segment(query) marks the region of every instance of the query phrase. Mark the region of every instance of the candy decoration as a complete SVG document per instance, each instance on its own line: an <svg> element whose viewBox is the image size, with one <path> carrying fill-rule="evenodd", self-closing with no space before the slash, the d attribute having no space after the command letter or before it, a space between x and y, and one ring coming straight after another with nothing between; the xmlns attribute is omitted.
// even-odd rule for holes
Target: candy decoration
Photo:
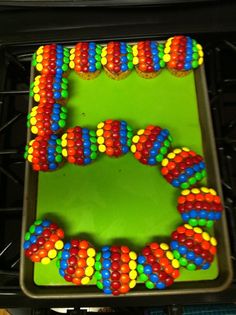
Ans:
<svg viewBox="0 0 236 315"><path fill-rule="evenodd" d="M163 59L164 53L164 46L163 44L159 44L155 41L142 41L132 47L133 55L133 63L137 72L141 77L146 78L153 78L157 76L160 72L161 69L165 67L165 63Z"/></svg>
<svg viewBox="0 0 236 315"><path fill-rule="evenodd" d="M145 283L145 286L149 289L153 289L155 288L160 289L164 289L172 285L177 277L179 277L179 267L180 265L178 260L174 258L173 254L170 250L168 245L164 243L159 244L157 243L151 243L142 250L142 254L138 256L138 263L137 270L139 274L139 280Z"/></svg>
<svg viewBox="0 0 236 315"><path fill-rule="evenodd" d="M199 227L193 227L187 224L178 227L177 230L172 233L170 246L173 252L174 258L178 260L181 266L191 270L201 269L205 270L209 268L214 258L216 251L217 242L215 238L210 236L210 235Z"/></svg>
<svg viewBox="0 0 236 315"><path fill-rule="evenodd" d="M97 129L96 133L97 137L98 149L99 151L108 155L118 157L129 152L129 149L131 145L131 141L133 134L132 128L124 121L112 120L105 120L107 121L101 122L97 125Z"/></svg>
<svg viewBox="0 0 236 315"><path fill-rule="evenodd" d="M107 75L113 79L119 80L124 78L128 76L133 68L134 67L133 62L133 60L132 47L128 44L124 42L110 42L102 49L102 53L101 55L102 57L101 62Z"/></svg>
<svg viewBox="0 0 236 315"><path fill-rule="evenodd" d="M130 289L134 288L136 284L137 273L136 269L137 265L136 261L137 255L134 251L130 251L130 249L126 246L103 246L101 252L97 253L96 257L95 270L95 277L97 281L97 287L102 290L106 294L110 294L117 295L124 294L130 291Z"/></svg>
<svg viewBox="0 0 236 315"><path fill-rule="evenodd" d="M181 148L176 148L165 157L162 162L162 167L161 172L165 179L175 187L179 187L183 189L186 189L190 187L203 179L206 175L205 164L202 157L198 155L193 151L185 147Z"/></svg>
<svg viewBox="0 0 236 315"><path fill-rule="evenodd" d="M131 151L134 155L135 158L144 164L152 165L156 165L162 161L167 153L172 142L172 137L167 129L163 129L160 127L151 125L143 129L138 130L136 134L132 139Z"/></svg>
<svg viewBox="0 0 236 315"><path fill-rule="evenodd" d="M181 195L178 199L178 209L184 222L186 222L192 226L201 226L212 227L214 222L215 221L220 219L222 215L223 207L220 197L216 193L215 189L204 187L199 188L194 188L189 190L187 189L182 191Z"/></svg>
<svg viewBox="0 0 236 315"><path fill-rule="evenodd" d="M97 44L93 42L87 43L88 42L82 43L81 42L76 44L75 48L70 49L70 60L69 67L77 72L78 75L84 79L92 79L98 76L100 73L102 67L101 62L101 55L102 49L101 45Z"/></svg>
<svg viewBox="0 0 236 315"><path fill-rule="evenodd" d="M78 240L74 239L69 242L65 243L64 248L57 262L57 265L59 269L59 273L67 282L71 282L76 285L85 285L89 283L93 276L94 272L95 258L96 252L94 248L88 241L84 240Z"/></svg>
<svg viewBox="0 0 236 315"><path fill-rule="evenodd" d="M66 133L62 135L62 142L61 142L63 150L62 151L62 155L66 158L69 163L80 165L86 165L90 163L97 158L97 151L98 149L97 144L97 140L95 131L84 128L78 126L73 128L69 128Z"/></svg>
<svg viewBox="0 0 236 315"><path fill-rule="evenodd" d="M61 139L59 139L57 135L54 134L50 136L41 137L43 136L38 136L34 139L29 142L29 145L26 145L25 150L24 158L28 160L32 164L33 170L38 171L53 171L57 169L61 164L63 160L62 154Z"/></svg>
<svg viewBox="0 0 236 315"><path fill-rule="evenodd" d="M57 257L59 251L63 249L64 244L62 240L64 237L64 233L62 229L57 226L58 225L50 221L45 219L43 220L37 220L30 226L29 231L25 234L23 247L25 252L25 256L33 262L40 262L43 264L48 264L52 260Z"/></svg>
<svg viewBox="0 0 236 315"><path fill-rule="evenodd" d="M168 39L165 44L164 54L163 60L167 63L167 67L171 73L179 77L187 75L191 71L189 70L195 69L203 63L203 58L204 54L201 45L194 40L187 36L175 36Z"/></svg>
<svg viewBox="0 0 236 315"><path fill-rule="evenodd" d="M34 106L30 114L28 114L27 119L27 125L31 130L32 133L37 135L44 136L49 136L54 133L58 133L62 131L66 124L67 114L67 109L64 107L56 103L52 105L50 103L42 104L40 103L38 106Z"/></svg>
<svg viewBox="0 0 236 315"><path fill-rule="evenodd" d="M40 46L36 52L33 56L32 64L36 69L39 72L46 75L50 74L53 75L61 75L61 76L69 69L68 65L70 61L69 58L70 54L68 48L65 48L61 45L52 44L50 45Z"/></svg>
<svg viewBox="0 0 236 315"><path fill-rule="evenodd" d="M50 103L57 102L61 104L64 104L66 99L68 98L68 79L63 77L60 75L42 75L44 74L36 76L34 82L31 84L30 89L30 96L32 96L33 97L35 102L39 102L43 103L51 101Z"/></svg>

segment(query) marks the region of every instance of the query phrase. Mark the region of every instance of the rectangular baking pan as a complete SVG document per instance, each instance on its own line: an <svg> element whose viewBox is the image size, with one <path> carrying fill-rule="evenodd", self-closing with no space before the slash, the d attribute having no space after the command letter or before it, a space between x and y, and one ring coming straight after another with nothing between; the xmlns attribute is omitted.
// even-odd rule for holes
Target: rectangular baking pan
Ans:
<svg viewBox="0 0 236 315"><path fill-rule="evenodd" d="M219 240L218 245L218 264L219 274L216 280L180 282L175 283L172 287L166 290L147 290L143 285L138 284L135 289L126 295L126 297L156 296L181 295L219 292L225 290L230 284L232 280L232 272L228 234L225 213L223 213L222 219L216 223L214 229L215 237ZM206 83L204 66L200 66L194 73L197 98L200 123L201 127L203 148L208 176L208 186L215 188L222 197L222 194L215 143ZM20 280L20 285L24 293L31 298L56 299L110 299L115 297L105 295L93 285L80 287L70 286L38 286L33 283L34 264L24 257L23 245L21 251ZM32 170L30 164L26 162L25 179L24 204L22 226L22 245L24 240L24 235L29 227L36 218L37 188L38 174ZM33 67L31 70L31 81L32 83L35 75ZM28 128L27 139L28 143L32 136ZM32 98L29 99L29 112L31 111L32 105ZM122 299L122 295L117 298Z"/></svg>

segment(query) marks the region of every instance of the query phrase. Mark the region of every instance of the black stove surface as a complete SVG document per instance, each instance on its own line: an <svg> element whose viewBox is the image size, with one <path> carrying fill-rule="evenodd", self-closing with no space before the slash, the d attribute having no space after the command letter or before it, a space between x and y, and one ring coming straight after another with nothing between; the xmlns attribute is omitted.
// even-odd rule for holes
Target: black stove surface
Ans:
<svg viewBox="0 0 236 315"><path fill-rule="evenodd" d="M17 44L0 46L0 306L27 306L31 307L72 306L76 301L43 301L31 300L24 296L19 287L20 236L21 232L21 222L23 202L24 176L25 162L23 158L23 152L26 140L26 119L28 108L28 99L30 64L32 54L39 44ZM202 34L199 36L195 35L196 39L201 42L205 50L205 65L210 103L214 127L214 131L217 150L227 217L228 227L230 235L232 260L234 267L234 279L230 288L225 292L214 294L195 295L178 297L168 297L164 297L160 300L155 301L150 297L137 301L128 297L122 300L123 305L129 305L133 303L143 305L183 304L236 302L236 176L236 52L236 36L232 35L210 36ZM103 305L104 302L85 301L83 305ZM112 299L108 304L115 303Z"/></svg>

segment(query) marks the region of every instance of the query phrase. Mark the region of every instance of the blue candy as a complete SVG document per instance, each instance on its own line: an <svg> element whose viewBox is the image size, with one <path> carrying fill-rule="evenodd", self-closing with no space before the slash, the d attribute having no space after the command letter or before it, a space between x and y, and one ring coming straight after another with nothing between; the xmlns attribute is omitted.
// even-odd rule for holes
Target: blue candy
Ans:
<svg viewBox="0 0 236 315"><path fill-rule="evenodd" d="M156 284L156 288L161 289L165 289L166 286L163 282L159 282Z"/></svg>
<svg viewBox="0 0 236 315"><path fill-rule="evenodd" d="M103 267L107 269L109 269L111 266L111 261L107 259L104 259L102 263Z"/></svg>
<svg viewBox="0 0 236 315"><path fill-rule="evenodd" d="M148 265L144 266L144 273L147 274L147 275L152 273L152 269L151 265Z"/></svg>
<svg viewBox="0 0 236 315"><path fill-rule="evenodd" d="M105 269L101 271L102 277L105 279L109 279L110 277L110 272L107 270Z"/></svg>
<svg viewBox="0 0 236 315"><path fill-rule="evenodd" d="M69 251L65 250L62 252L62 259L66 259L65 260L69 258L70 256L70 255ZM66 247L66 246L65 245L65 247Z"/></svg>
<svg viewBox="0 0 236 315"><path fill-rule="evenodd" d="M44 230L42 226L36 226L35 230L35 234L39 235L43 233L43 229Z"/></svg>
<svg viewBox="0 0 236 315"><path fill-rule="evenodd" d="M145 256L138 256L138 259L137 260L139 264L143 264L147 261L146 260Z"/></svg>
<svg viewBox="0 0 236 315"><path fill-rule="evenodd" d="M159 277L155 274L151 274L150 276L150 280L154 283L157 283L159 281Z"/></svg>

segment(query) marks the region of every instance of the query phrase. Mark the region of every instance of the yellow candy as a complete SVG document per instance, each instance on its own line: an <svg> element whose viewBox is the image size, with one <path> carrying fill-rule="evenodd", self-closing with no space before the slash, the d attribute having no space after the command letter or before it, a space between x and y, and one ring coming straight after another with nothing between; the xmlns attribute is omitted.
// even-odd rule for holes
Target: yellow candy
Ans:
<svg viewBox="0 0 236 315"><path fill-rule="evenodd" d="M210 237L208 233L207 232L203 232L202 235L203 239L207 241L211 240L210 239Z"/></svg>
<svg viewBox="0 0 236 315"><path fill-rule="evenodd" d="M36 80L39 81L41 77L41 75L37 75L35 78L35 82Z"/></svg>
<svg viewBox="0 0 236 315"><path fill-rule="evenodd" d="M216 246L217 246L217 240L213 237L211 237L210 240L211 245Z"/></svg>
<svg viewBox="0 0 236 315"><path fill-rule="evenodd" d="M202 192L207 193L209 192L209 188L205 187L202 187L200 188Z"/></svg>
<svg viewBox="0 0 236 315"><path fill-rule="evenodd" d="M64 147L68 146L67 145L67 140L65 139L64 138L61 142L61 146Z"/></svg>
<svg viewBox="0 0 236 315"><path fill-rule="evenodd" d="M184 224L184 227L187 229L193 229L193 227L192 226L188 224Z"/></svg>
<svg viewBox="0 0 236 315"><path fill-rule="evenodd" d="M85 269L85 274L87 277L91 277L92 276L94 272L94 268L93 268L90 266Z"/></svg>
<svg viewBox="0 0 236 315"><path fill-rule="evenodd" d="M36 126L32 126L31 131L33 134L37 134L38 132L38 128Z"/></svg>
<svg viewBox="0 0 236 315"><path fill-rule="evenodd" d="M172 262L171 262L173 267L177 269L180 267L180 264L178 260L177 259L173 259Z"/></svg>
<svg viewBox="0 0 236 315"><path fill-rule="evenodd" d="M33 125L35 125L37 121L38 120L34 117L33 116L30 120L30 124Z"/></svg>
<svg viewBox="0 0 236 315"><path fill-rule="evenodd" d="M210 193L215 196L217 195L216 191L214 189L210 188L209 190L209 194Z"/></svg>
<svg viewBox="0 0 236 315"><path fill-rule="evenodd" d="M103 144L104 142L104 137L100 137L102 136L98 137L97 142L99 144Z"/></svg>
<svg viewBox="0 0 236 315"><path fill-rule="evenodd" d="M132 259L129 263L129 268L132 270L136 269L137 265L137 263L133 260Z"/></svg>
<svg viewBox="0 0 236 315"><path fill-rule="evenodd" d="M201 234L202 233L202 229L198 227L194 227L193 229L195 233Z"/></svg>
<svg viewBox="0 0 236 315"><path fill-rule="evenodd" d="M106 151L106 146L102 144L98 146L98 150L103 153Z"/></svg>
<svg viewBox="0 0 236 315"><path fill-rule="evenodd" d="M74 54L75 52L75 48L71 48L73 49L70 49L70 54Z"/></svg>
<svg viewBox="0 0 236 315"><path fill-rule="evenodd" d="M163 165L161 166L167 166L168 162L169 162L167 158L165 158L163 159L161 164Z"/></svg>
<svg viewBox="0 0 236 315"><path fill-rule="evenodd" d="M137 58L138 54L138 50L137 49L133 49L133 54L134 58Z"/></svg>
<svg viewBox="0 0 236 315"><path fill-rule="evenodd" d="M69 58L71 62L72 61L73 61L75 57L75 54L71 54Z"/></svg>
<svg viewBox="0 0 236 315"><path fill-rule="evenodd" d="M69 64L70 69L74 69L75 65L74 61L70 61Z"/></svg>
<svg viewBox="0 0 236 315"><path fill-rule="evenodd" d="M133 251L132 250L129 254L129 256L132 260L136 260L137 258L137 254Z"/></svg>
<svg viewBox="0 0 236 315"><path fill-rule="evenodd" d="M95 259L91 257L88 257L86 261L87 265L91 267L94 266L95 262Z"/></svg>
<svg viewBox="0 0 236 315"><path fill-rule="evenodd" d="M169 246L165 243L161 243L160 246L161 249L164 250L168 250L169 248Z"/></svg>
<svg viewBox="0 0 236 315"><path fill-rule="evenodd" d="M64 244L62 240L59 240L55 242L55 247L57 250L61 250L64 246Z"/></svg>
<svg viewBox="0 0 236 315"><path fill-rule="evenodd" d="M202 50L203 49L201 45L199 44L196 45L196 46L198 50Z"/></svg>
<svg viewBox="0 0 236 315"><path fill-rule="evenodd" d="M101 62L102 65L106 65L107 63L107 59L104 57L102 57Z"/></svg>
<svg viewBox="0 0 236 315"><path fill-rule="evenodd" d="M45 265L49 264L51 260L49 259L51 258L45 257L43 258L42 258L41 262L44 266Z"/></svg>
<svg viewBox="0 0 236 315"><path fill-rule="evenodd" d="M96 134L98 137L103 135L104 132L103 129L98 129L96 132Z"/></svg>
<svg viewBox="0 0 236 315"><path fill-rule="evenodd" d="M104 123L102 122L100 122L97 126L98 129L100 129L104 127Z"/></svg>
<svg viewBox="0 0 236 315"><path fill-rule="evenodd" d="M189 152L191 150L189 148L185 147L183 147L182 150L186 152Z"/></svg>
<svg viewBox="0 0 236 315"><path fill-rule="evenodd" d="M32 157L32 155L28 155L28 157L27 158L30 163L32 162L33 155Z"/></svg>
<svg viewBox="0 0 236 315"><path fill-rule="evenodd" d="M203 64L203 58L201 56L198 60L198 64L201 65Z"/></svg>
<svg viewBox="0 0 236 315"><path fill-rule="evenodd" d="M138 143L140 137L137 135L136 135L132 138L132 142L137 143Z"/></svg>
<svg viewBox="0 0 236 315"><path fill-rule="evenodd" d="M174 159L176 155L174 155L176 154L172 152L170 153L166 156L170 159Z"/></svg>
<svg viewBox="0 0 236 315"><path fill-rule="evenodd" d="M32 116L30 117L35 117L37 115L37 111L32 111L30 115Z"/></svg>
<svg viewBox="0 0 236 315"><path fill-rule="evenodd" d="M169 62L171 58L169 54L167 54L163 56L163 61L167 63L168 62Z"/></svg>
<svg viewBox="0 0 236 315"><path fill-rule="evenodd" d="M57 255L57 251L55 249L51 249L50 251L49 249L48 256L50 259L54 259Z"/></svg>
<svg viewBox="0 0 236 315"><path fill-rule="evenodd" d="M204 52L201 50L199 50L198 53L200 57L203 57L204 56Z"/></svg>
<svg viewBox="0 0 236 315"><path fill-rule="evenodd" d="M36 54L37 56L43 54L43 47L39 48L36 52Z"/></svg>
<svg viewBox="0 0 236 315"><path fill-rule="evenodd" d="M90 257L94 257L96 254L96 252L94 248L88 248L87 253L88 256Z"/></svg>
<svg viewBox="0 0 236 315"><path fill-rule="evenodd" d="M30 141L29 144L31 147L32 145L33 144L35 140L34 139Z"/></svg>
<svg viewBox="0 0 236 315"><path fill-rule="evenodd" d="M64 133L61 138L63 140L65 140L67 137L67 133Z"/></svg>
<svg viewBox="0 0 236 315"><path fill-rule="evenodd" d="M129 272L129 276L131 280L135 280L137 277L137 271L136 270L132 270Z"/></svg>
<svg viewBox="0 0 236 315"><path fill-rule="evenodd" d="M171 53L170 52L170 46L169 45L165 47L167 48L164 49L164 53L167 54Z"/></svg>
<svg viewBox="0 0 236 315"><path fill-rule="evenodd" d="M35 94L34 97L35 102L39 102L40 100L40 95L39 94Z"/></svg>
<svg viewBox="0 0 236 315"><path fill-rule="evenodd" d="M139 63L139 58L135 56L133 59L133 64L136 65Z"/></svg>
<svg viewBox="0 0 236 315"><path fill-rule="evenodd" d="M107 51L106 48L103 48L102 50L101 57L105 57L107 55Z"/></svg>
<svg viewBox="0 0 236 315"><path fill-rule="evenodd" d="M32 107L31 111L33 112L37 111L38 107L39 106L35 106L33 107Z"/></svg>
<svg viewBox="0 0 236 315"><path fill-rule="evenodd" d="M200 192L200 190L198 188L194 188L190 191L194 194L199 194Z"/></svg>
<svg viewBox="0 0 236 315"><path fill-rule="evenodd" d="M28 154L32 154L33 152L33 147L30 147L28 150Z"/></svg>
<svg viewBox="0 0 236 315"><path fill-rule="evenodd" d="M181 192L181 193L183 196L187 196L190 192L190 190L186 189Z"/></svg>
<svg viewBox="0 0 236 315"><path fill-rule="evenodd" d="M40 63L43 61L43 56L41 54L37 56L36 59L37 62Z"/></svg>
<svg viewBox="0 0 236 315"><path fill-rule="evenodd" d="M130 281L129 286L131 289L135 287L136 286L136 282L137 281L134 280Z"/></svg>
<svg viewBox="0 0 236 315"><path fill-rule="evenodd" d="M140 135L142 135L144 133L144 129L139 129L141 130L138 130L137 134Z"/></svg>
<svg viewBox="0 0 236 315"><path fill-rule="evenodd" d="M166 256L169 260L173 260L174 257L172 252L168 251L166 252Z"/></svg>
<svg viewBox="0 0 236 315"><path fill-rule="evenodd" d="M179 148L175 149L172 151L176 154L177 154L181 153L181 149L177 149Z"/></svg>
<svg viewBox="0 0 236 315"><path fill-rule="evenodd" d="M135 153L136 151L136 146L134 144L130 146L132 147L130 148L132 153Z"/></svg>
<svg viewBox="0 0 236 315"><path fill-rule="evenodd" d="M84 285L88 284L90 280L90 278L89 277L85 277L81 279L81 284Z"/></svg>
<svg viewBox="0 0 236 315"><path fill-rule="evenodd" d="M68 153L66 149L62 149L62 155L65 157L69 156L68 155Z"/></svg>
<svg viewBox="0 0 236 315"><path fill-rule="evenodd" d="M36 70L40 72L42 71L43 67L44 66L40 63L39 62L36 66Z"/></svg>

